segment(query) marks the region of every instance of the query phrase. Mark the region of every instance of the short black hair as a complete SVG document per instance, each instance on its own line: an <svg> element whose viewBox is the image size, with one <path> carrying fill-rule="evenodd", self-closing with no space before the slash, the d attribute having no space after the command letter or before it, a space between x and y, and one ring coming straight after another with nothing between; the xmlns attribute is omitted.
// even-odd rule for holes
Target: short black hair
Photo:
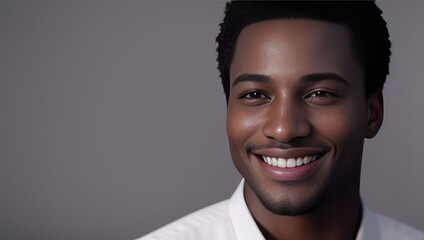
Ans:
<svg viewBox="0 0 424 240"><path fill-rule="evenodd" d="M352 35L353 51L356 55L364 74L366 93L367 98L380 89L382 89L389 71L389 66L391 51L390 52L391 43L389 39L389 34L386 23L382 16L382 12L376 5L374 1L233 1L227 3L225 9L225 16L220 26L220 32L216 38L217 45L217 54L218 68L228 104L230 88L230 68L235 49L238 36L244 27L251 24L262 21L278 19L308 19L325 21L339 24L347 26L350 30Z"/></svg>

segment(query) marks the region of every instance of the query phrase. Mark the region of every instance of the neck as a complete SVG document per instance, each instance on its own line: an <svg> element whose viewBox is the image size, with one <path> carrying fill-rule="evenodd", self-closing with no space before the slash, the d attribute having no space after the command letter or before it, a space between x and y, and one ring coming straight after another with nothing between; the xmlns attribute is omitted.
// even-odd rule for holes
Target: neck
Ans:
<svg viewBox="0 0 424 240"><path fill-rule="evenodd" d="M274 214L264 207L255 194L246 194L247 191L252 191L245 183L245 194L246 202L253 216L265 238L268 240L301 240L306 239L310 240L317 239L324 239L328 240L337 239L341 239L354 240L360 225L362 214L362 209L359 194L359 185L352 188L343 188L346 190L338 191L332 196L325 197L319 207L306 214L297 216L287 216Z"/></svg>

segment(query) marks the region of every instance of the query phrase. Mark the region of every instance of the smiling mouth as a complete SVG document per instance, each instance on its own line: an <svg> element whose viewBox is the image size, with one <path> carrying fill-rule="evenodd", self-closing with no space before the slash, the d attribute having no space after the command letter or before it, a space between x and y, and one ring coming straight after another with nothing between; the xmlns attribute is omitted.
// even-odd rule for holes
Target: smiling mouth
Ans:
<svg viewBox="0 0 424 240"><path fill-rule="evenodd" d="M281 168L293 168L308 164L312 162L313 162L320 157L319 155L315 155L302 157L294 158L288 158L288 159L263 156L263 155L261 156L264 162L269 164L270 165Z"/></svg>

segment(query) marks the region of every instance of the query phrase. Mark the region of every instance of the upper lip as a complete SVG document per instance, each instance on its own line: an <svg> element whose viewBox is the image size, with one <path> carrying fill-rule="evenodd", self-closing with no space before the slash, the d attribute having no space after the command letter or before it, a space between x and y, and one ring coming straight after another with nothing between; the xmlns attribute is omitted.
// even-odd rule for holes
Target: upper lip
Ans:
<svg viewBox="0 0 424 240"><path fill-rule="evenodd" d="M296 158L310 156L320 156L325 154L328 150L323 148L304 147L301 147L297 148L291 148L287 149L275 148L263 148L252 150L252 154L258 155L275 158L285 158L283 159Z"/></svg>

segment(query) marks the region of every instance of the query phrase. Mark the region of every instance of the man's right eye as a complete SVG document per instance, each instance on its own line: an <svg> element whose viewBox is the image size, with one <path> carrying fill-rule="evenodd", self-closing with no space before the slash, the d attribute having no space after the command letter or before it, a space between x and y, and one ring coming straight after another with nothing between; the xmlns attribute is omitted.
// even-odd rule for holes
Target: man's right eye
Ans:
<svg viewBox="0 0 424 240"><path fill-rule="evenodd" d="M244 98L251 99L257 99L265 97L266 96L262 93L257 91L253 92L250 92L246 94L245 94Z"/></svg>
<svg viewBox="0 0 424 240"><path fill-rule="evenodd" d="M261 91L253 90L255 91L250 91L241 95L239 99L243 100L245 103L250 104L258 105L266 102L270 100L271 98L266 94Z"/></svg>

